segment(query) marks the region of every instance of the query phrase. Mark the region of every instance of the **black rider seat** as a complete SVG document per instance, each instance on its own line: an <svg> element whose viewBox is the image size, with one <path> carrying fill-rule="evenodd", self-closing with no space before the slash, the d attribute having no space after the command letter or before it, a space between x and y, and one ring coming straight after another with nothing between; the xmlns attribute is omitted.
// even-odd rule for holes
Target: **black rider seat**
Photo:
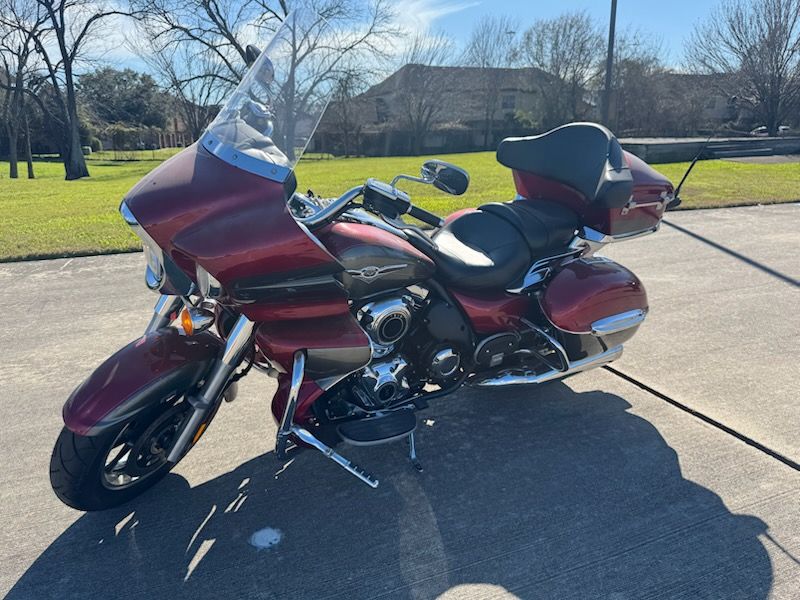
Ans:
<svg viewBox="0 0 800 600"><path fill-rule="evenodd" d="M542 201L519 200L507 203L493 203L482 206L476 211L463 214L442 227L433 237L438 249L436 259L439 271L444 281L453 287L468 290L491 289L503 289L521 278L534 261L556 253L564 248L573 237L578 225L577 216L569 210L556 204Z"/></svg>

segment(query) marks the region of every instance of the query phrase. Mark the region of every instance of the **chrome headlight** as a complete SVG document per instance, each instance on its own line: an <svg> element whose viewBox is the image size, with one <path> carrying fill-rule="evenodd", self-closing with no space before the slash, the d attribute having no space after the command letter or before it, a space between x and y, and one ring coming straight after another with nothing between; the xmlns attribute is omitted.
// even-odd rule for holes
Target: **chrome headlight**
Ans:
<svg viewBox="0 0 800 600"><path fill-rule="evenodd" d="M142 242L146 264L145 281L148 288L155 291L159 290L165 282L165 264L163 252L160 248L139 223L124 201L120 205L120 213L125 221Z"/></svg>
<svg viewBox="0 0 800 600"><path fill-rule="evenodd" d="M159 248L154 249L147 242L143 242L143 246L146 263L145 280L147 287L153 290L158 290L164 282L164 271L161 252Z"/></svg>
<svg viewBox="0 0 800 600"><path fill-rule="evenodd" d="M196 267L196 277L199 290L201 295L205 298L213 299L218 298L222 295L222 287L221 283L203 268L199 264Z"/></svg>
<svg viewBox="0 0 800 600"><path fill-rule="evenodd" d="M142 241L146 263L145 280L147 287L155 291L162 291L169 295L189 295L194 293L195 288L192 281L162 249L141 225L128 207L124 200L120 206L120 213L125 221Z"/></svg>

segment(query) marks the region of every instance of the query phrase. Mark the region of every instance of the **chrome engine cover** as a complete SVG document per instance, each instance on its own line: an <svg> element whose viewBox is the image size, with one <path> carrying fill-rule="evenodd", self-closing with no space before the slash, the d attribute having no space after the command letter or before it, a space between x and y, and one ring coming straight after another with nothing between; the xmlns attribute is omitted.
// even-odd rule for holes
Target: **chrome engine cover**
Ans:
<svg viewBox="0 0 800 600"><path fill-rule="evenodd" d="M405 374L408 368L408 364L402 356L397 355L390 359L378 362L374 362L365 368L360 383L365 395L359 394L363 403L376 407L383 407L401 398L408 392L410 387Z"/></svg>
<svg viewBox="0 0 800 600"><path fill-rule="evenodd" d="M359 309L357 316L360 323L374 344L383 347L390 346L399 341L408 331L411 324L412 312L414 305L411 296L399 296L374 301L366 304Z"/></svg>
<svg viewBox="0 0 800 600"><path fill-rule="evenodd" d="M458 351L451 347L444 347L435 352L431 359L429 369L429 375L433 381L438 383L445 382L452 377L456 375L461 365L461 357Z"/></svg>

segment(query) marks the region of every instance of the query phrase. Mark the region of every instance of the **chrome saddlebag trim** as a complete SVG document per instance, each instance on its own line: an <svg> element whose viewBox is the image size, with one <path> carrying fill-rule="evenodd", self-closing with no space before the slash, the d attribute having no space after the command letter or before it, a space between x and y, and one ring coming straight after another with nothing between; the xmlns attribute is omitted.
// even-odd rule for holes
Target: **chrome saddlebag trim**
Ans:
<svg viewBox="0 0 800 600"><path fill-rule="evenodd" d="M602 336L614 334L640 325L644 321L647 314L647 310L636 309L607 317L593 322L591 326L591 334L597 336Z"/></svg>

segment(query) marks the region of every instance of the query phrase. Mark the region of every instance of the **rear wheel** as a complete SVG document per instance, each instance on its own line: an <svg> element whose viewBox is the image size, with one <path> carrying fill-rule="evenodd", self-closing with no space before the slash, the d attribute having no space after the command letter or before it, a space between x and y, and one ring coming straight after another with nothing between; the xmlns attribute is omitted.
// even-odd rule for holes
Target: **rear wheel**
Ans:
<svg viewBox="0 0 800 600"><path fill-rule="evenodd" d="M167 455L183 424L191 411L191 406L184 400L173 400L162 402L151 410L140 414L110 431L96 436L81 436L64 427L55 444L50 465L50 477L53 490L62 502L78 510L91 511L108 509L127 502L151 487L167 474L173 465L167 461Z"/></svg>

